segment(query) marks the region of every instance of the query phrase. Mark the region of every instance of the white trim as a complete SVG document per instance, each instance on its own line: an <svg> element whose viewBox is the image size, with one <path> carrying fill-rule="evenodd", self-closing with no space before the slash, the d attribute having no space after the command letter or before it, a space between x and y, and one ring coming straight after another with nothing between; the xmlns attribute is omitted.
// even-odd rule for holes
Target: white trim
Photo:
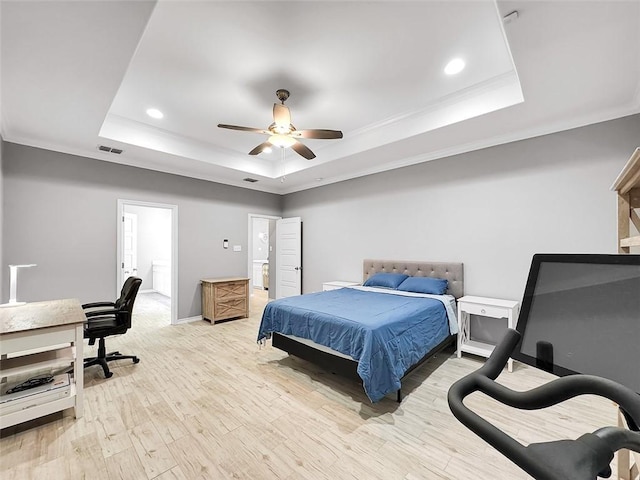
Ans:
<svg viewBox="0 0 640 480"><path fill-rule="evenodd" d="M115 155L90 149L70 147L19 135L1 135L5 142L15 143L29 147L43 149L70 155L79 156L116 164L144 169L173 175L177 175L226 185L235 186L245 189L269 193L280 194L279 185L267 185L261 182L251 183L241 180L234 180L221 172L226 168L213 165L221 170L211 173L199 171L195 173L193 168L186 168L179 164L173 165L152 163L145 159L137 157L135 152L130 150L127 155ZM126 144L113 144L112 146L126 150ZM157 152L164 161L171 155ZM267 177L251 174L260 180ZM140 149L142 147L132 147ZM99 141L96 143L105 143Z"/></svg>
<svg viewBox="0 0 640 480"><path fill-rule="evenodd" d="M147 160L135 157L136 153L132 151L130 155L122 156L108 154L91 149L78 148L61 145L22 135L16 135L3 129L2 134L4 141L30 147L44 149L71 155L81 156L107 162L222 184L239 187L244 189L274 194L282 196L352 179L416 164L504 144L600 123L640 113L640 82L629 104L615 107L582 116L576 119L564 119L553 124L547 123L505 134L500 134L480 140L450 147L434 152L404 159L393 164L377 165L376 167L324 178L321 183L314 180L292 186L286 184L274 185L261 182L253 183L228 178L219 171L213 173L193 172L193 169L183 168L178 165L161 165L157 163L153 165ZM163 159L170 155L157 152ZM126 144L114 144L117 146L126 149ZM7 119L3 117L3 125L7 124ZM332 147L328 145L313 150ZM225 167L215 166L221 169Z"/></svg>
<svg viewBox="0 0 640 480"><path fill-rule="evenodd" d="M122 241L122 222L119 220L123 217L125 205L140 206L169 209L171 210L172 217L171 236L171 324L178 323L178 205L133 200L117 199L117 217L116 219L117 227L116 290L116 299L120 293L120 287L123 281L122 276L122 271L120 267L123 248Z"/></svg>
<svg viewBox="0 0 640 480"><path fill-rule="evenodd" d="M217 146L209 142L202 141L192 137L187 137L152 125L115 114L108 113L99 131L99 137L104 138L127 145L133 145L140 148L157 151L170 155L192 159L200 162L213 163L221 167L264 177L276 178L276 167L270 162L256 162L246 155L233 150Z"/></svg>
<svg viewBox="0 0 640 480"><path fill-rule="evenodd" d="M410 157L406 157L394 162L390 162L361 170L356 173L347 173L330 177L325 177L320 184L316 181L311 181L304 184L298 184L291 188L285 188L278 194L285 195L303 191L322 186L405 167L475 151L506 144L584 127L633 115L640 113L640 105L631 110L626 108L614 108L604 113L600 112L594 115L588 115L568 121L561 121L551 124L523 129L516 132L501 134L431 152Z"/></svg>
<svg viewBox="0 0 640 480"><path fill-rule="evenodd" d="M184 324L185 323L190 323L203 320L202 314L197 316L189 317L176 320L176 322L172 322L172 325Z"/></svg>
<svg viewBox="0 0 640 480"><path fill-rule="evenodd" d="M247 276L249 279L249 286L250 296L253 296L253 218L262 218L272 220L277 220L282 218L281 216L277 216L261 214L256 214L248 213L248 231L247 254ZM275 259L274 262L275 265Z"/></svg>
<svg viewBox="0 0 640 480"><path fill-rule="evenodd" d="M145 294L152 293L156 293L156 290L152 289L143 289L138 291L138 294Z"/></svg>

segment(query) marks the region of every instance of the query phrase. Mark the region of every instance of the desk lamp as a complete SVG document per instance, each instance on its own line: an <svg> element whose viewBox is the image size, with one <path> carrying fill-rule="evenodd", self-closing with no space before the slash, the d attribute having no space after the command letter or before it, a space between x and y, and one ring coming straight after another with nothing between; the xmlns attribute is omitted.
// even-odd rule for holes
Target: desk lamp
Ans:
<svg viewBox="0 0 640 480"><path fill-rule="evenodd" d="M11 307L16 306L23 305L27 302L17 302L16 296L17 294L17 272L18 268L27 268L36 266L36 264L25 264L21 265L9 265L10 273L10 290L9 301L8 303L0 304L0 307Z"/></svg>

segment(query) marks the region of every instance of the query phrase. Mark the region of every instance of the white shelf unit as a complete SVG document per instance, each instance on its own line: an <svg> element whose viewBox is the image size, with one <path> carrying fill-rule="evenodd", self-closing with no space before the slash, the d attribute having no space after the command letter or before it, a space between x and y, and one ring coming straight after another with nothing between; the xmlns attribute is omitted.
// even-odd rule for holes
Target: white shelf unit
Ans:
<svg viewBox="0 0 640 480"><path fill-rule="evenodd" d="M75 417L80 418L83 414L83 322L85 317L78 301L60 300L61 301L41 302L2 310L2 329L0 337L0 376L3 383L47 372L73 367L73 374L70 384L68 397L51 399L50 391L46 391L30 396L28 401L23 403L23 409L6 413L0 409L0 428L5 428L73 407ZM43 320L42 315L54 316Z"/></svg>
<svg viewBox="0 0 640 480"><path fill-rule="evenodd" d="M361 284L359 282L343 281L336 280L334 281L326 282L322 284L322 290L324 291L328 291L346 287L351 286L356 286Z"/></svg>
<svg viewBox="0 0 640 480"><path fill-rule="evenodd" d="M457 347L457 356L459 359L464 352L488 358L494 350L496 344L500 339L496 338L494 343L485 342L472 339L471 324L471 315L500 319L507 319L507 328L515 328L516 323L519 311L519 302L485 297L465 296L458 299L458 323L459 329ZM508 361L508 371L513 372L513 361L510 357Z"/></svg>

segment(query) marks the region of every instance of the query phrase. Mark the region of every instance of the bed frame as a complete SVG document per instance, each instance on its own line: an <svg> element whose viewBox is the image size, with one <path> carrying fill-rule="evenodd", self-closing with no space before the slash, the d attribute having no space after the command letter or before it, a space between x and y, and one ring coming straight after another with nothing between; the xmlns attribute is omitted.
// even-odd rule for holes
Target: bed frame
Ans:
<svg viewBox="0 0 640 480"><path fill-rule="evenodd" d="M448 280L448 294L452 295L457 299L463 296L463 263L435 262L414 262L364 259L363 264L363 282L376 273L384 272L389 273L403 273L411 276L444 278ZM272 346L320 366L336 374L360 380L357 370L358 364L355 360L320 350L289 336L274 332L272 336ZM430 358L434 356L448 346L455 343L456 335L449 335L446 339L432 349L415 364L408 369L402 379ZM397 392L397 401L401 403L402 393L400 388Z"/></svg>

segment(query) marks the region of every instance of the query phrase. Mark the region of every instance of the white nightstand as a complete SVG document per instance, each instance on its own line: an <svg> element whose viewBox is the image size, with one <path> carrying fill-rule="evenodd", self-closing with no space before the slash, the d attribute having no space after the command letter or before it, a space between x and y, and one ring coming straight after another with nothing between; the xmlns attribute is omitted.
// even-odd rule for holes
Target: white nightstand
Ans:
<svg viewBox="0 0 640 480"><path fill-rule="evenodd" d="M519 310L519 302L508 300L471 296L465 296L458 299L458 325L459 327L457 349L457 357L460 358L463 351L465 352L485 357L489 357L495 347L495 344L501 339L496 339L494 344L471 339L470 316L475 315L499 319L507 318L507 328L515 328L516 323ZM513 359L508 359L508 371L513 372Z"/></svg>
<svg viewBox="0 0 640 480"><path fill-rule="evenodd" d="M326 282L322 284L322 290L325 291L333 290L349 286L356 286L361 284L357 282L345 281L329 281L331 282Z"/></svg>

